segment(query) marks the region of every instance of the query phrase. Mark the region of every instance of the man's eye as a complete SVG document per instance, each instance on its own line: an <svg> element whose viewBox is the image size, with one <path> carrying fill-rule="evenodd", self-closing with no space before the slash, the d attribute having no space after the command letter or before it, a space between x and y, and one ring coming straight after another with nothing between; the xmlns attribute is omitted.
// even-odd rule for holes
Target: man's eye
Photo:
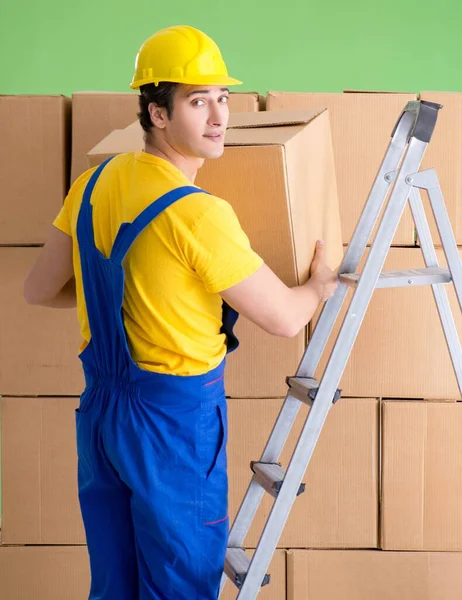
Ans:
<svg viewBox="0 0 462 600"><path fill-rule="evenodd" d="M221 98L220 96L219 102L223 103L227 103L228 101L228 96L222 96Z"/></svg>
<svg viewBox="0 0 462 600"><path fill-rule="evenodd" d="M205 102L204 101L200 99L197 99L192 102L193 107L194 106L201 106L205 104Z"/></svg>

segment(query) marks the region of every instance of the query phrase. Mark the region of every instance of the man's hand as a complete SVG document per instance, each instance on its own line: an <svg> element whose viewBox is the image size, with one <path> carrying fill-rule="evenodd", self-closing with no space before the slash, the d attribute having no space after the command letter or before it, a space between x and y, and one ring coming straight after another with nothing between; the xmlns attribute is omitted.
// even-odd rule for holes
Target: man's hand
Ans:
<svg viewBox="0 0 462 600"><path fill-rule="evenodd" d="M256 273L236 285L220 293L223 299L236 310L268 333L283 337L294 337L302 330L313 317L320 303L326 300L332 296L337 286L337 275L328 268L325 262L325 249L324 244L318 242L312 266L312 277L303 285L290 288L283 283L265 263Z"/></svg>
<svg viewBox="0 0 462 600"><path fill-rule="evenodd" d="M24 283L23 293L25 299L28 304L38 305L55 308L71 308L76 306L76 300L73 264L73 253L72 238L52 225L47 241L41 250L35 264L28 273Z"/></svg>
<svg viewBox="0 0 462 600"><path fill-rule="evenodd" d="M316 245L315 255L311 267L311 276L310 281L319 291L320 301L325 301L331 297L332 297L338 285L338 281L337 274L326 265L325 258L325 246L323 241L319 240Z"/></svg>

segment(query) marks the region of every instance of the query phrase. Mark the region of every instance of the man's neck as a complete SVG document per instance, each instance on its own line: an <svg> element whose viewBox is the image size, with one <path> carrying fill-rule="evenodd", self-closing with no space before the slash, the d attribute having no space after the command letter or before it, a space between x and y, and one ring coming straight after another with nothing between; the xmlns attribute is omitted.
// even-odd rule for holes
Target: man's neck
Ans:
<svg viewBox="0 0 462 600"><path fill-rule="evenodd" d="M194 184L198 169L204 164L204 159L198 158L189 158L182 155L171 147L166 145L162 147L155 145L150 141L146 141L144 151L148 153L163 159L171 163L179 170Z"/></svg>

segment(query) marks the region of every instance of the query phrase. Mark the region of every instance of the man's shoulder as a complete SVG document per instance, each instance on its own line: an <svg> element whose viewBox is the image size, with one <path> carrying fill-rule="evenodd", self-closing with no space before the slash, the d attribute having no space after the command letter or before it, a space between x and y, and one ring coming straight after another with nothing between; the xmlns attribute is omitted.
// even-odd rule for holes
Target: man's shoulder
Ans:
<svg viewBox="0 0 462 600"><path fill-rule="evenodd" d="M234 212L230 203L218 196L209 193L199 188L197 193L190 194L189 201L180 204L178 208L180 212L188 215L193 223L196 224L210 220L214 221L218 219L221 220L225 219L229 216L234 216Z"/></svg>

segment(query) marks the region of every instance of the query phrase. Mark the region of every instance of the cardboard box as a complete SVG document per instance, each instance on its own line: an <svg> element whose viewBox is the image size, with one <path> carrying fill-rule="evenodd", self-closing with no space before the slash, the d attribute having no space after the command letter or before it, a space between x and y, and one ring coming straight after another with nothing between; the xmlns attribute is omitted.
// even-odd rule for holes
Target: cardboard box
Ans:
<svg viewBox="0 0 462 600"><path fill-rule="evenodd" d="M459 600L462 596L462 554L454 553L425 553L362 551L323 551L310 550L288 552L287 567L288 587L287 600L365 600Z"/></svg>
<svg viewBox="0 0 462 600"><path fill-rule="evenodd" d="M86 546L78 546L6 547L2 546L0 550L0 599L5 600L83 600L88 597L90 587L89 564Z"/></svg>
<svg viewBox="0 0 462 600"><path fill-rule="evenodd" d="M126 93L94 92L75 92L72 97L72 159L71 182L75 181L88 167L86 155L89 150L103 138L115 129L121 129L127 126L135 120L138 110L138 94L130 92Z"/></svg>
<svg viewBox="0 0 462 600"><path fill-rule="evenodd" d="M67 191L69 177L70 111L70 99L62 96L0 96L0 127L1 131L0 162L0 244L40 244L45 242L52 222L59 211Z"/></svg>
<svg viewBox="0 0 462 600"><path fill-rule="evenodd" d="M381 546L388 550L436 550L445 551L462 550L462 513L461 508L462 486L462 471L461 467L462 445L461 433L462 423L462 403L408 402L388 401L383 403L383 428L382 443L383 447L381 531Z"/></svg>
<svg viewBox="0 0 462 600"><path fill-rule="evenodd" d="M87 152L101 140L115 130L124 129L136 120L139 109L138 94L130 92L126 93L94 92L77 92L72 96L73 110L73 133L72 166L71 178L72 182L88 168ZM229 100L230 111L235 112L259 111L259 93L231 93Z"/></svg>
<svg viewBox="0 0 462 600"><path fill-rule="evenodd" d="M2 398L2 454L3 520L2 543L7 544L82 544L85 540L78 502L76 473L77 467L74 415L78 402L77 398ZM378 527L378 401L370 399L342 399L330 414L305 478L308 490L298 498L279 544L280 547L376 547ZM237 511L251 478L250 461L259 459L282 404L283 399L233 399L228 401L229 413L229 441L228 446L231 520ZM272 504L272 499L268 497L264 501L246 542L246 547L255 547ZM308 409L303 407L280 462L287 466Z"/></svg>
<svg viewBox="0 0 462 600"><path fill-rule="evenodd" d="M288 390L285 377L295 374L307 344L307 329L301 332L294 338L284 338L271 335L241 315L234 330L240 341L240 347L226 358L225 383L225 394L231 398L257 398L261 397L270 398L285 396Z"/></svg>
<svg viewBox="0 0 462 600"><path fill-rule="evenodd" d="M83 373L78 356L80 341L79 326L75 310L57 310L27 305L22 297L23 282L27 272L34 262L40 250L39 248L15 248L1 247L0 252L0 312L2 316L0 323L0 395L79 395L84 389Z"/></svg>
<svg viewBox="0 0 462 600"><path fill-rule="evenodd" d="M340 264L343 254L328 115L326 111L291 111L284 113L244 113L231 115L224 155L219 159L207 161L198 174L196 184L210 192L229 201L233 207L256 252L260 254L271 269L290 287L302 283L308 278L316 240L322 238L326 241L327 261L334 269ZM295 370L305 348L305 335L303 331L294 339L279 339L269 335L244 320L238 324L237 331L242 336L241 350L230 356L227 380L227 396L277 397L286 393L285 378ZM109 156L142 148L142 130L137 122L125 129L113 132L88 153L90 162L94 167ZM306 168L307 161L311 168Z"/></svg>
<svg viewBox="0 0 462 600"><path fill-rule="evenodd" d="M83 600L88 597L90 586L90 572L88 555L86 546L63 546L11 547L2 546L0 550L0 598L7 600ZM271 583L264 587L259 595L262 600L286 600L286 559L284 551L278 550L275 554L269 570L271 577ZM236 598L237 588L228 581L221 600L229 600Z"/></svg>
<svg viewBox="0 0 462 600"><path fill-rule="evenodd" d="M378 466L379 402L374 399L342 399L331 410L303 480L306 484L306 492L297 498L278 544L280 548L306 547L350 548L374 548L378 546ZM233 399L228 402L229 428L228 454L230 518L232 523L253 475L249 466L251 460L259 460L282 405L284 399ZM245 542L246 546L256 546L274 501L266 494ZM309 410L303 405L281 459L282 467L286 469Z"/></svg>
<svg viewBox="0 0 462 600"><path fill-rule="evenodd" d="M256 92L230 92L228 103L230 112L255 112L260 110L260 95Z"/></svg>
<svg viewBox="0 0 462 600"><path fill-rule="evenodd" d="M77 480L77 455L74 411L78 406L79 398L33 398L0 398L2 435L2 493L3 499L2 544L85 544L85 537L78 499Z"/></svg>
<svg viewBox="0 0 462 600"><path fill-rule="evenodd" d="M462 162L462 93L442 92L422 92L420 96L421 100L439 103L443 105L443 109L439 113L435 130L423 160L421 170L435 168L438 177L453 230L458 245L462 245L462 172L460 166ZM427 194L422 190L421 195L425 202L427 217L431 225L432 235L435 243L441 243L434 219L430 209Z"/></svg>
<svg viewBox="0 0 462 600"><path fill-rule="evenodd" d="M331 122L333 143L342 229L342 239L345 244L349 243L376 176L390 140L393 128L407 102L416 99L416 94L364 93L315 93L269 92L267 96L267 111L294 109L328 109ZM414 225L410 210L406 208L400 225L394 238L394 245L414 245Z"/></svg>
<svg viewBox="0 0 462 600"><path fill-rule="evenodd" d="M277 114L265 112L232 115L227 133L225 152L221 158L206 162L198 174L196 184L210 192L229 201L235 210L256 251L287 285L297 285L307 280L316 240L320 238L325 239L328 263L334 268L340 264L342 255L339 214L329 119L326 110L316 111L285 111Z"/></svg>
<svg viewBox="0 0 462 600"><path fill-rule="evenodd" d="M78 502L77 481L77 462L74 412L80 401L76 398L18 398L0 398L0 411L2 427L2 465L3 513L2 544L85 544L85 536ZM86 550L58 548L56 554L45 555L43 548L34 548L35 553L25 554L19 552L12 557L7 550L22 550L0 546L0 592L6 583L2 577L2 566L14 564L15 557L29 566L25 577L34 578L34 570L39 568L51 579L54 575L54 569L62 566L67 556L72 556L78 572L84 571L84 580L88 580ZM285 551L277 550L270 567L271 583L262 590L261 597L270 600L280 600L285 598ZM223 599L228 600L236 597L236 588L228 582ZM13 566L12 570L16 577L18 567ZM18 596L22 600L33 596ZM55 596L43 596L48 600ZM11 598L0 593L0 597Z"/></svg>
<svg viewBox="0 0 462 600"><path fill-rule="evenodd" d="M460 399L460 394L436 306L430 286L408 287L410 288L380 289L375 291L360 330L339 386L345 396L373 396L389 398L407 398ZM384 271L391 271L425 267L420 248L392 248L384 265ZM316 373L317 378L321 377L352 295L350 291ZM462 317L452 284L446 287L459 336L462 336ZM437 254L440 266L445 266L444 252L438 249Z"/></svg>

